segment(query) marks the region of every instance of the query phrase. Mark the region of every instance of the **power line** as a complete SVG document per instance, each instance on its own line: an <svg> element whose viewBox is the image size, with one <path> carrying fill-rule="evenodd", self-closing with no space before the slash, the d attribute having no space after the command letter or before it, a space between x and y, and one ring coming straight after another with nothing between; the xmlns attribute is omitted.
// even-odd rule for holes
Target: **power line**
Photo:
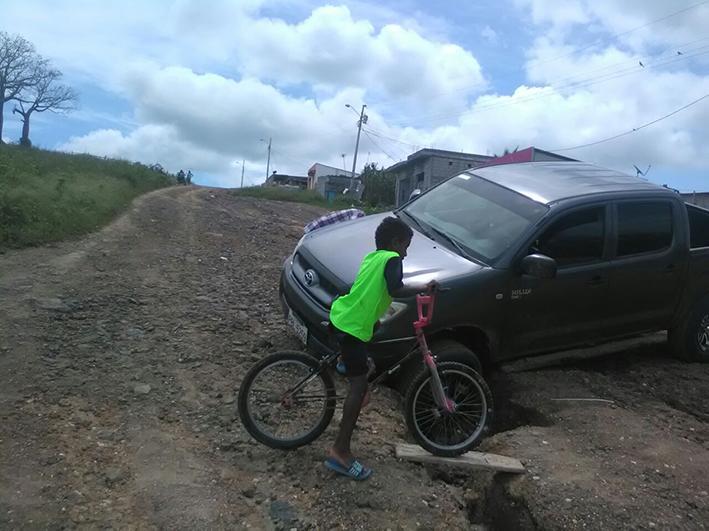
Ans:
<svg viewBox="0 0 709 531"><path fill-rule="evenodd" d="M692 106L709 97L709 93L675 110L668 114L654 120L641 125L630 130L619 134L590 143L564 148L557 148L550 151L554 152L567 151L579 149L596 145L610 141L633 133L650 126L674 115Z"/></svg>
<svg viewBox="0 0 709 531"><path fill-rule="evenodd" d="M642 25L623 32L611 35L609 39L616 39L652 25L663 21L701 6L709 3L709 0L705 0L703 1L692 5L654 20ZM603 38L598 38L590 44L566 54L561 55L538 63L536 64L546 64L569 56L593 47Z"/></svg>
<svg viewBox="0 0 709 531"><path fill-rule="evenodd" d="M705 48L709 48L709 44L696 49L697 53L680 55L664 61L649 63L642 66L638 65L579 81L558 86L547 86L542 88L540 92L532 95L505 101L479 105L474 108L462 108L454 114L450 113L432 113L415 116L419 119L441 119L460 116L461 114L470 115L500 107L505 107L556 95L562 90L584 88L630 75L636 74L655 67L665 66L696 57L708 54L709 50L698 52ZM395 121L389 123L402 126L407 122Z"/></svg>
<svg viewBox="0 0 709 531"><path fill-rule="evenodd" d="M399 161L393 157L386 151L376 142L373 139L370 135L366 130L363 130L363 131L373 145L377 148L395 163Z"/></svg>

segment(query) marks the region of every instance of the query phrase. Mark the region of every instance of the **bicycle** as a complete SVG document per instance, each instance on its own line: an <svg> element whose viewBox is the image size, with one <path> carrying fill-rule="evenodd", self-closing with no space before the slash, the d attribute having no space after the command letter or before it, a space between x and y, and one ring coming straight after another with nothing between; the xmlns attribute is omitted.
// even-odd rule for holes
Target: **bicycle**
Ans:
<svg viewBox="0 0 709 531"><path fill-rule="evenodd" d="M399 369L417 354L421 354L424 367L412 380L405 395L404 408L407 427L419 445L431 453L439 456L454 457L467 451L479 444L489 428L493 414L493 402L491 393L484 379L468 365L456 362L437 362L429 348L423 331L431 322L438 288L429 288L427 292L416 295L418 319L413 323L417 342L415 346L395 365L379 374L371 383L372 388ZM333 417L337 400L332 373L340 353L336 352L319 359L303 352L284 351L269 355L246 373L239 391L238 410L242 423L250 435L260 442L272 448L288 450L308 444L318 438L325 430Z"/></svg>

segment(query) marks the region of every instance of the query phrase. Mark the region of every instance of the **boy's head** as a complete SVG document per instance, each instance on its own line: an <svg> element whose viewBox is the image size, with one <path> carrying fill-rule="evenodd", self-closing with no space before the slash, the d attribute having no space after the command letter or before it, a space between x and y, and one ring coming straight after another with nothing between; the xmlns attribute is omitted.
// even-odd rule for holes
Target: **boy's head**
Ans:
<svg viewBox="0 0 709 531"><path fill-rule="evenodd" d="M405 223L399 219L394 217L386 217L376 229L375 239L377 250L387 250L397 252L402 258L406 257L408 248L411 242L413 235L412 229Z"/></svg>

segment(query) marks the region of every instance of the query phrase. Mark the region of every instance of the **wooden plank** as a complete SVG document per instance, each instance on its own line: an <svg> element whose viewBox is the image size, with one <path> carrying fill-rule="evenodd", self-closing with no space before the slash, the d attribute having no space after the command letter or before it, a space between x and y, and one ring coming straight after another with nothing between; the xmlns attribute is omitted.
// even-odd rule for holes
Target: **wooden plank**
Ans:
<svg viewBox="0 0 709 531"><path fill-rule="evenodd" d="M501 367L502 371L508 373L522 372L541 368L545 368L572 362L587 360L632 349L646 348L656 346L667 342L667 332L658 332L639 336L627 339L586 347L535 356L504 363Z"/></svg>
<svg viewBox="0 0 709 531"><path fill-rule="evenodd" d="M419 446L405 443L398 443L396 446L396 457L402 459L431 464L447 465L475 469L482 469L514 473L524 473L525 469L522 463L517 459L500 455L478 452L468 452L460 456L453 458L436 456L431 454Z"/></svg>

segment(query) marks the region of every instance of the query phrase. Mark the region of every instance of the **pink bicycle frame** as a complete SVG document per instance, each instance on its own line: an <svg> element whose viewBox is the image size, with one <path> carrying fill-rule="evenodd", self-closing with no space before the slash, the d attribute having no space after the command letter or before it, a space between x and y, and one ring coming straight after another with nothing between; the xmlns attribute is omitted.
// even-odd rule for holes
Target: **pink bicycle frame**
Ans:
<svg viewBox="0 0 709 531"><path fill-rule="evenodd" d="M417 340L420 346L424 363L430 369L432 380L432 390L433 396L439 407L450 413L455 410L455 403L446 396L438 373L436 363L427 343L424 332L424 328L430 325L432 320L436 297L435 290L429 288L428 292L424 295L420 294L416 296L418 319L413 324Z"/></svg>

